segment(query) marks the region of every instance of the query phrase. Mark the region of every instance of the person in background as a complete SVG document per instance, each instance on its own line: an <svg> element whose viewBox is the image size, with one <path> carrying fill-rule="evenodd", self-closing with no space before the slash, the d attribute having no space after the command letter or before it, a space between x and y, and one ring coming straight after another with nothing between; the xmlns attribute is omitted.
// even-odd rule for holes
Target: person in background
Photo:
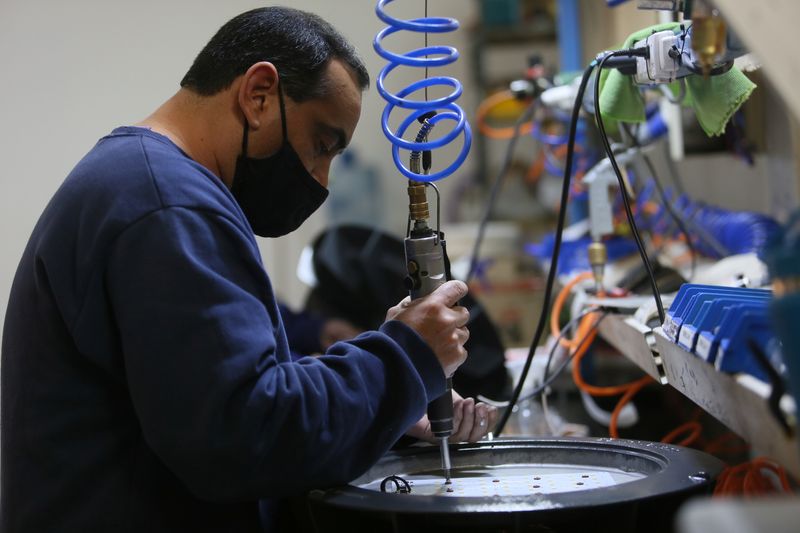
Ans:
<svg viewBox="0 0 800 533"><path fill-rule="evenodd" d="M425 432L425 404L445 391L445 379L465 361L468 311L456 304L468 291L463 282L449 282L427 297L393 306L381 328L332 345L323 355L293 361L270 280L263 267L255 236L275 237L294 231L326 198L330 161L348 145L360 116L362 93L370 81L364 65L344 38L321 18L295 9L270 7L245 12L222 26L196 58L176 94L138 125L116 128L96 144L67 177L38 220L20 262L9 299L2 345L2 492L0 528L4 533L109 532L246 532L281 528L281 499L314 488L345 483L369 469L407 430ZM492 424L495 412L463 401L456 438L479 439Z"/></svg>
<svg viewBox="0 0 800 533"><path fill-rule="evenodd" d="M295 360L305 356L322 354L334 343L354 338L364 331L344 319L324 317L308 311L294 311L278 300L278 305L290 349Z"/></svg>

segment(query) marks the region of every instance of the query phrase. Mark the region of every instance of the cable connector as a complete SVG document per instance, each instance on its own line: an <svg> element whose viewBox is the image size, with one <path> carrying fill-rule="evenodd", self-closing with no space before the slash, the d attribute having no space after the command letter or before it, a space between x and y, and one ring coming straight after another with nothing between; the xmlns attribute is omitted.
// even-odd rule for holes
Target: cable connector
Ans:
<svg viewBox="0 0 800 533"><path fill-rule="evenodd" d="M639 47L634 47L626 50L627 55L634 57L638 57L649 58L650 56L650 49L644 45Z"/></svg>
<svg viewBox="0 0 800 533"><path fill-rule="evenodd" d="M603 64L603 68L613 68L618 70L625 75L636 75L639 58L644 58L645 62L649 58L650 50L648 46L642 46L618 51L614 51L615 55L602 62L603 58L613 52L606 51L598 54L595 61Z"/></svg>
<svg viewBox="0 0 800 533"><path fill-rule="evenodd" d="M608 68L609 64L615 60L624 60L639 57L648 58L650 54L650 49L646 46L638 46L623 50L609 51L604 51L598 54L597 55L595 60L599 63L603 58L613 53L614 57L607 58L603 68Z"/></svg>
<svg viewBox="0 0 800 533"><path fill-rule="evenodd" d="M430 150L418 151L420 150L413 150L410 155L410 165L411 171L417 174L423 173L427 176L432 166L432 155ZM430 111L417 118L418 122L422 125L415 139L415 143L422 143L427 141L428 135L435 125L435 124L429 120L437 115L437 111ZM420 169L420 158L422 162L422 169Z"/></svg>
<svg viewBox="0 0 800 533"><path fill-rule="evenodd" d="M670 83L677 78L681 67L681 53L678 47L679 43L679 36L668 30L653 33L646 38L635 43L633 47L629 49L612 52L605 52L597 56L596 60L606 68L614 68L626 75L634 76L635 82L641 85L650 85ZM613 52L614 57L606 57Z"/></svg>

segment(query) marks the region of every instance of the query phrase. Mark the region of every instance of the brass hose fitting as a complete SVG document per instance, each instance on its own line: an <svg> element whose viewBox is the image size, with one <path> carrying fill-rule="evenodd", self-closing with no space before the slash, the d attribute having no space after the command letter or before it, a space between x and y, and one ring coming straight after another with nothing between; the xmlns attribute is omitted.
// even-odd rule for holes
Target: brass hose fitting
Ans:
<svg viewBox="0 0 800 533"><path fill-rule="evenodd" d="M600 292L603 286L604 270L607 260L607 249L604 243L600 241L594 241L589 245L588 250L589 262L592 268L597 291Z"/></svg>
<svg viewBox="0 0 800 533"><path fill-rule="evenodd" d="M425 186L423 183L416 182L409 180L408 189L407 188L409 199L409 210L410 218L415 221L427 221L430 217L430 215Z"/></svg>

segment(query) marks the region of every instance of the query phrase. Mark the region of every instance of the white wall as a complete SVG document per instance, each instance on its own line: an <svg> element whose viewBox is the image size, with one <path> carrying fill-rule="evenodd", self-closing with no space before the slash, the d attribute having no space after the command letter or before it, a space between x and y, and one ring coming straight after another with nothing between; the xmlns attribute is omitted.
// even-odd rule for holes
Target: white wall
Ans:
<svg viewBox="0 0 800 533"><path fill-rule="evenodd" d="M198 51L225 21L248 8L281 3L240 0L140 0L135 2L115 0L1 0L0 5L0 195L0 329L4 320L8 295L16 266L32 229L42 209L69 171L97 140L116 126L138 122L172 94ZM284 0L283 4L313 11L323 16L349 37L363 55L374 79L383 63L372 51L372 39L381 26L374 13L374 0ZM365 97L362 119L353 141L367 161L382 166L387 180L382 189L391 194L382 201L389 220L396 220L397 231L404 230L404 181L391 172L388 144L377 126L383 104L373 87ZM304 290L293 274L300 248L326 223L323 212L291 237L262 243L263 255L278 291L292 304L300 304ZM475 3L467 0L438 0L430 3L430 12L468 19ZM401 0L392 5L392 12L406 18L423 15L423 0ZM394 41L400 51L421 46L421 37L404 36ZM466 31L442 38L458 47L466 47ZM463 61L448 72L463 79L469 78ZM412 71L399 76L409 81L421 74Z"/></svg>

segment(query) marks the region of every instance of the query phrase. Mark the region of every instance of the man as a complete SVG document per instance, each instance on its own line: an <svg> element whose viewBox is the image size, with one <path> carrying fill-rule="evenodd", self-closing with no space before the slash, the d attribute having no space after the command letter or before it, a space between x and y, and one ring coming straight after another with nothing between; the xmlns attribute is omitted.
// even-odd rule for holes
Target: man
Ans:
<svg viewBox="0 0 800 533"><path fill-rule="evenodd" d="M446 378L465 360L467 310L454 304L467 292L464 283L449 282L427 298L392 307L381 329L332 346L325 356L292 361L272 287L263 269L254 235L275 236L293 231L325 198L330 160L348 144L360 114L361 94L369 76L350 45L329 25L313 15L285 8L264 8L242 14L224 25L199 55L181 83L181 90L138 126L118 128L98 142L67 178L38 221L17 271L7 312L2 355L2 528L3 533L77 531L252 531L258 528L257 500L281 498L313 487L344 483L367 469L416 421L413 433L425 437L423 413L428 400L443 394ZM491 425L496 413L460 400L457 438L476 439Z"/></svg>

